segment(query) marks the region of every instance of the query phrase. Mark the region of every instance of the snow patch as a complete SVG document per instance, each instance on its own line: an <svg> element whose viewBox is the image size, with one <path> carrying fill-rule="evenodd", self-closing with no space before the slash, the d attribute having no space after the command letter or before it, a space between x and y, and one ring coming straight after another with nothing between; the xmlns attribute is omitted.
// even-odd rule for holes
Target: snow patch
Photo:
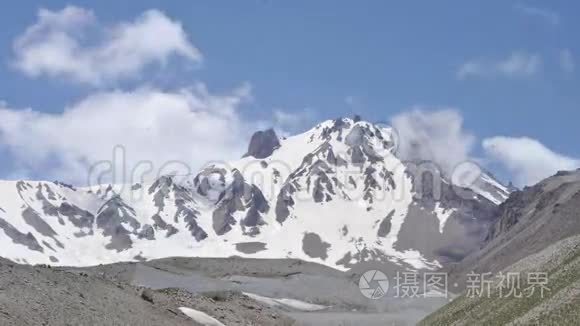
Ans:
<svg viewBox="0 0 580 326"><path fill-rule="evenodd" d="M196 322L206 326L225 326L225 325L216 319L203 312L193 309L185 307L180 307L179 309L182 313L186 315Z"/></svg>
<svg viewBox="0 0 580 326"><path fill-rule="evenodd" d="M448 209L441 207L439 202L437 202L434 209L434 213L435 213L439 221L439 230L442 235L443 233L444 227L446 222L451 215L455 210L453 209Z"/></svg>
<svg viewBox="0 0 580 326"><path fill-rule="evenodd" d="M243 294L257 301L270 306L281 307L279 306L293 309L301 311L317 311L325 309L329 307L326 306L314 304L294 299L284 298L273 298L267 297L252 293L243 292Z"/></svg>

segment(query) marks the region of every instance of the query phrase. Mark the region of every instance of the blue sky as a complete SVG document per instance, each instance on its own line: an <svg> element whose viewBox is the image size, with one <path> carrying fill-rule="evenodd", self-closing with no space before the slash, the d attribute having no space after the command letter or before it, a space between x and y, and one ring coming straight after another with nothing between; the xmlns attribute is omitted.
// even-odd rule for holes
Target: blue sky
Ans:
<svg viewBox="0 0 580 326"><path fill-rule="evenodd" d="M317 121L357 113L371 121L389 121L394 115L418 107L426 113L444 108L454 108L464 120L463 128L478 139L469 154L479 158L486 155L479 144L481 140L496 136L529 137L570 161L557 166L573 166L580 155L578 122L580 118L579 68L580 56L579 22L580 4L570 1L492 1L480 2L456 1L409 1L396 3L384 1L145 1L122 3L115 1L21 1L16 4L1 4L0 41L0 98L12 112L29 108L40 113L57 114L98 92L133 90L145 86L169 91L201 82L214 94L229 93L243 85L251 85L251 96L236 108L241 120L271 122L275 110L295 117L297 130ZM170 19L181 24L188 40L203 56L202 60L193 59L191 55L176 55L160 67L154 64L141 67L137 77L117 78L96 84L57 74L23 72L16 64L19 55L14 49L16 39L37 21L37 12L41 7L57 13L69 4L89 10L97 17L98 25L106 27L133 20L147 10L156 9ZM16 153L18 146L31 146L4 140L0 131L0 177L53 177L42 173L42 165L26 165L29 160L38 159L48 164L63 159L59 153L48 153L40 158ZM514 178L514 158L495 154L497 163L489 162L505 180ZM82 37L81 45L91 44L92 31Z"/></svg>

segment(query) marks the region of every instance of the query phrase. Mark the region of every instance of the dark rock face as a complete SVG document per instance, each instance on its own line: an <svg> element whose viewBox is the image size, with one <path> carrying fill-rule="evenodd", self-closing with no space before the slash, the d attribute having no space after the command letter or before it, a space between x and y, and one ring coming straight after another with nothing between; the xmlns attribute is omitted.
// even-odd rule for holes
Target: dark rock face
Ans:
<svg viewBox="0 0 580 326"><path fill-rule="evenodd" d="M153 228L151 225L145 224L147 225L144 225L138 236L140 239L155 240L155 233Z"/></svg>
<svg viewBox="0 0 580 326"><path fill-rule="evenodd" d="M378 229L377 234L379 237L383 237L383 238L387 236L391 229L392 224L391 221L395 211L393 210L384 218L379 226L379 231Z"/></svg>
<svg viewBox="0 0 580 326"><path fill-rule="evenodd" d="M59 214L63 216L68 218L71 223L78 228L84 228L91 229L93 225L95 217L90 213L75 206L71 205L67 203L62 203L58 209Z"/></svg>
<svg viewBox="0 0 580 326"><path fill-rule="evenodd" d="M373 268L372 266L376 264L378 265L373 267L376 268L379 266L381 271L385 271L386 266L395 265L389 260L393 258L387 255L382 252L376 248L370 249L365 246L354 253L348 252L340 259L336 263L337 265L341 265L352 270L356 269L365 271ZM394 270L401 270L401 266L395 266ZM369 263L371 266L366 267Z"/></svg>
<svg viewBox="0 0 580 326"><path fill-rule="evenodd" d="M414 197L394 247L400 250L415 249L421 252L427 259L435 259L444 264L457 262L478 249L483 245L488 230L497 218L498 208L494 203L468 189L456 187L447 182L442 182L444 177L434 165L411 162L408 170L413 182ZM436 206L443 211L454 210L446 220L443 230L440 230L440 223L435 210Z"/></svg>
<svg viewBox="0 0 580 326"><path fill-rule="evenodd" d="M242 243L237 243L236 246L236 250L243 253L248 254L253 254L261 251L266 250L267 244L262 242L244 242Z"/></svg>
<svg viewBox="0 0 580 326"><path fill-rule="evenodd" d="M491 227L486 237L486 242L489 242L498 237L502 234L507 232L515 225L525 212L526 206L533 198L541 193L541 187L535 188L528 188L528 191L515 191L502 206L501 218Z"/></svg>
<svg viewBox="0 0 580 326"><path fill-rule="evenodd" d="M50 237L54 238L57 234L34 210L28 207L22 212L22 217L27 224L31 226L39 233L46 237Z"/></svg>
<svg viewBox="0 0 580 326"><path fill-rule="evenodd" d="M280 147L280 143L278 137L273 129L268 129L268 130L256 132L251 138L247 153L243 157L251 156L258 159L262 159L268 157L272 154L274 150Z"/></svg>
<svg viewBox="0 0 580 326"><path fill-rule="evenodd" d="M353 167L360 168L363 179L363 199L368 203L367 210L372 210L374 199L386 190L392 190L396 188L392 172L379 164L385 160L377 151L381 150L390 151L393 144L386 139L378 128L366 123L357 123L347 119L337 119L325 127L317 126L321 129L319 137L325 141L315 150L304 157L299 167L291 173L285 181L278 195L276 206L276 218L278 222L282 223L291 216L291 210L294 205L293 195L297 192L305 190L310 193L314 202L322 204L335 200L351 200L346 190L357 187L357 181L351 176L344 180L345 184L336 176L341 167ZM344 142L347 146L346 153L337 153L331 142L334 139ZM377 138L379 142L379 148L375 148Z"/></svg>
<svg viewBox="0 0 580 326"><path fill-rule="evenodd" d="M200 241L204 239L208 236L206 232L201 228L197 222L199 212L192 207L193 199L190 193L185 189L176 185L174 188L175 199L175 203L177 210L174 220L177 222L181 217L186 222L187 228L196 241ZM167 236L170 236L170 231Z"/></svg>
<svg viewBox="0 0 580 326"><path fill-rule="evenodd" d="M21 232L12 225L5 220L0 217L0 227L9 238L15 243L20 244L27 247L28 249L41 252L45 252L44 251L43 247L41 247L35 237L30 233L25 234Z"/></svg>
<svg viewBox="0 0 580 326"><path fill-rule="evenodd" d="M238 170L233 170L233 181L226 190L222 193L218 202L217 207L213 214L213 226L215 231L218 235L222 235L230 231L237 222L233 215L236 211L245 211L245 216L239 221L244 234L252 236L259 233L259 226L266 224L262 219L262 215L266 213L270 207L262 193L258 187L246 183L242 175Z"/></svg>
<svg viewBox="0 0 580 326"><path fill-rule="evenodd" d="M75 188L70 187L57 183L53 184L45 183L38 183L35 187L26 182L21 181L16 183L16 189L19 196L25 204L23 207L22 216L23 220L40 234L44 237L48 237L53 239L57 247L64 248L64 245L58 240L58 235L53 229L45 220L45 218L55 218L59 224L64 225L67 221L80 230L73 234L77 237L82 237L92 234L92 230L94 221L94 216L90 213L75 206L67 202L63 195L52 190L50 186L54 187L55 184L60 187L64 187L76 192ZM34 210L31 200L41 204L41 211ZM45 245L47 248L51 247Z"/></svg>
<svg viewBox="0 0 580 326"><path fill-rule="evenodd" d="M338 118L333 121L333 125L329 127L325 127L322 131L320 135L321 138L328 140L330 140L333 133L337 132L338 133L336 137L337 140L341 141L343 138L343 130L349 128L351 124L349 120L341 118Z"/></svg>
<svg viewBox="0 0 580 326"><path fill-rule="evenodd" d="M313 258L320 258L324 260L328 259L328 253L327 255L328 249L332 246L328 243L323 241L319 235L315 233L305 233L302 241L304 253Z"/></svg>
<svg viewBox="0 0 580 326"><path fill-rule="evenodd" d="M167 231L166 236L167 238L178 232L177 228L171 224L166 222L161 216L168 216L164 211L166 205L166 201L170 201L172 195L177 210L173 218L173 222L177 224L181 220L185 221L188 229L197 242L207 238L207 233L198 225L197 221L199 213L194 207L194 200L189 190L182 186L175 184L171 176L164 176L155 181L149 189L149 194L152 194L155 207L159 210L152 218L154 222L154 227L163 230Z"/></svg>
<svg viewBox="0 0 580 326"><path fill-rule="evenodd" d="M62 195L56 193L49 188L48 184L39 183L36 188L35 199L41 203L42 207L42 215L29 206L23 212L23 218L40 233L45 236L52 237L56 234L40 216L41 215L56 218L61 225L65 225L65 218L76 227L80 229L83 228L88 230L92 229L95 218L92 214L69 203L66 200ZM26 199L25 191L33 189L32 186L21 181L17 183L17 192L24 202L28 202ZM93 233L87 234L79 230L75 235L80 237L88 235ZM57 205L52 203L57 200L63 201ZM65 187L74 191L74 188ZM62 186L61 183L56 185Z"/></svg>
<svg viewBox="0 0 580 326"><path fill-rule="evenodd" d="M298 190L297 185L290 183L286 183L282 188L277 197L276 205L275 209L276 217L277 222L281 223L281 224L289 218L291 213L290 209L294 206L295 202L293 198L293 194Z"/></svg>
<svg viewBox="0 0 580 326"><path fill-rule="evenodd" d="M226 169L214 166L210 166L205 168L195 176L193 182L197 193L202 196L209 200L214 201L216 200L215 196L222 193L225 189L226 185L225 176L227 173Z"/></svg>
<svg viewBox="0 0 580 326"><path fill-rule="evenodd" d="M132 241L129 234L139 235L138 229L142 226L135 217L136 214L133 208L124 203L122 199L118 196L114 196L99 209L96 219L96 223L97 227L103 230L103 235L107 236L111 238L110 243L106 245L106 248L111 250L122 251L132 247ZM127 230L123 225L125 223L129 224L131 230Z"/></svg>

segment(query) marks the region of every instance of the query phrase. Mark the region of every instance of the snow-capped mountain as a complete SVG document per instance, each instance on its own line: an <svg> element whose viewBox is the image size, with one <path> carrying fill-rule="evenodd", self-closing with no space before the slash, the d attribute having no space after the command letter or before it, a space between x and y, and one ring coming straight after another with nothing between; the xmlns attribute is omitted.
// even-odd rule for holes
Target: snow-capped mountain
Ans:
<svg viewBox="0 0 580 326"><path fill-rule="evenodd" d="M390 129L350 118L325 121L303 134L281 139L271 130L257 133L252 138L247 154L238 161L208 166L189 178L165 176L150 184L112 185L78 188L59 183L24 181L0 181L0 256L19 262L33 264L86 265L172 256L280 258L291 257L320 263L342 269L367 261L387 261L413 268L434 268L451 261L456 261L479 247L500 203L509 196L509 190L484 171L469 188L457 187L430 162L405 162L397 157Z"/></svg>

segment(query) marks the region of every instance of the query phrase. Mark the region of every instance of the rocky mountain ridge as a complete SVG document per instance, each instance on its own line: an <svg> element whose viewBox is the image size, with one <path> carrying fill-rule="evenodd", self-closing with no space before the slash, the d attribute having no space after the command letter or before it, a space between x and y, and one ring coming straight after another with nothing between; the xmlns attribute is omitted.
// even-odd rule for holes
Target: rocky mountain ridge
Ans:
<svg viewBox="0 0 580 326"><path fill-rule="evenodd" d="M59 183L27 181L0 181L0 231L3 235L0 255L17 262L33 264L40 263L78 266L176 256L221 257L237 256L257 258L296 258L345 269L366 261L383 261L414 269L435 268L460 259L480 247L494 218L499 203L508 197L509 190L486 173L482 173L471 188L457 187L433 164L422 162L405 162L397 157L395 140L389 128L347 118L325 121L305 133L281 139L271 131L258 133L251 142L247 155L238 161L208 166L192 177L163 176L153 182L124 185L105 185L77 188Z"/></svg>

